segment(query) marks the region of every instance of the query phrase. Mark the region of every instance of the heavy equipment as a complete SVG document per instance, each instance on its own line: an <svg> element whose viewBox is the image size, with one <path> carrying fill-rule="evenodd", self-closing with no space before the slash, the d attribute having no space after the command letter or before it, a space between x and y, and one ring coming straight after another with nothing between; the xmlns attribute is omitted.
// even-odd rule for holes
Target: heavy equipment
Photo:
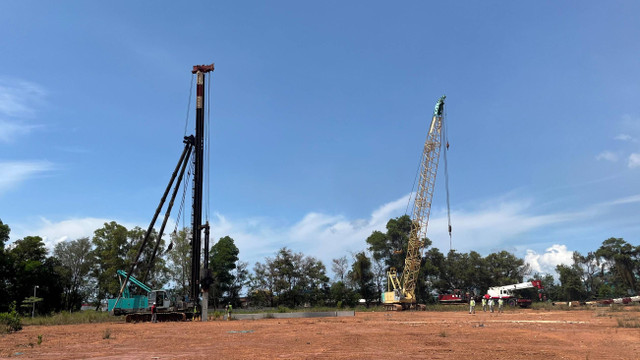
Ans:
<svg viewBox="0 0 640 360"><path fill-rule="evenodd" d="M519 306L525 308L532 304L532 300L530 299L519 298L515 292L515 291L524 289L537 288L539 296L541 299L543 287L540 280L533 280L531 281L508 285L491 287L487 290L487 294L483 295L485 299L499 299L501 298L507 302L511 306Z"/></svg>
<svg viewBox="0 0 640 360"><path fill-rule="evenodd" d="M214 64L193 66L192 74L196 75L197 90L196 97L196 110L195 135L185 136L184 141L185 146L183 151L143 239L138 246L138 252L128 272L118 271L121 285L117 298L108 300L110 314L127 313L127 319L135 321L151 319L149 299L155 300L158 310L158 320L183 320L200 315L203 321L207 321L208 301L208 291L212 281L208 265L209 243L209 222L203 223L203 181L206 165L204 148L209 139L205 122L205 74L214 71ZM144 283L151 269L178 190L185 175L185 170L191 162L193 171L192 200L192 220L190 293L181 297L183 300L173 299L167 296L167 292L162 290L153 291ZM141 282L132 277L143 251L149 242L154 229L154 225L175 182L175 186L168 204L162 225L156 237L156 243ZM146 304L143 295L131 297L128 288L130 280L146 292ZM203 244L201 234L204 229L205 236ZM166 316L162 316L160 310L164 311L166 307ZM159 307L157 302L162 302L164 307ZM167 251L171 249L171 243Z"/></svg>
<svg viewBox="0 0 640 360"><path fill-rule="evenodd" d="M441 304L465 304L469 301L472 294L468 292L464 292L459 289L455 289L449 293L442 294L438 294L438 302Z"/></svg>
<svg viewBox="0 0 640 360"><path fill-rule="evenodd" d="M426 234L433 195L442 141L442 133L444 113L444 101L447 96L442 96L436 104L424 146L420 163L418 187L414 199L412 215L412 223L408 241L407 253L401 278L398 275L398 270L392 266L387 273L387 291L382 293L382 302L386 310L424 309L425 305L418 305L415 292L421 260L426 238Z"/></svg>
<svg viewBox="0 0 640 360"><path fill-rule="evenodd" d="M153 290L148 286L133 276L129 276L129 281L137 286L146 293L143 295L131 295L128 286L123 292L122 297L118 303L118 307L116 307L116 299L108 299L108 311L113 312L114 315L125 315L125 321L130 322L151 321L151 314L148 310L152 304L156 303L157 315L158 321L181 321L189 319L193 316L193 312L188 310L193 308L188 301L184 301L173 296L169 290ZM122 270L117 270L121 285L127 276L126 272Z"/></svg>

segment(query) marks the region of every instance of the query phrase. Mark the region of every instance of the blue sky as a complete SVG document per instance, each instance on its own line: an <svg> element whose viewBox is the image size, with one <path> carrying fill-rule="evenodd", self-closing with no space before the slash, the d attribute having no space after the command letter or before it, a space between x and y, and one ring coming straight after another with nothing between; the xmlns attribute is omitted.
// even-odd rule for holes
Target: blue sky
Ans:
<svg viewBox="0 0 640 360"><path fill-rule="evenodd" d="M210 215L215 239L230 234L239 246L241 260L254 264L284 246L325 261L365 249L365 239L374 230L383 230L388 218L404 215L433 106L446 93L446 121L451 148L448 154L454 249L485 254L505 249L527 259L536 270L547 271L570 258L572 251L594 251L608 237L621 237L635 245L639 239L640 180L640 25L637 21L640 4L634 1L444 2L307 2L57 2L20 1L0 3L0 210L0 218L12 228L11 241L30 235L41 235L51 247L57 242L87 236L107 221L146 228L182 148L193 65L215 62L216 69L211 80L211 174ZM443 171L439 172L428 235L440 250L448 251ZM192 132L194 110L190 111L188 133Z"/></svg>

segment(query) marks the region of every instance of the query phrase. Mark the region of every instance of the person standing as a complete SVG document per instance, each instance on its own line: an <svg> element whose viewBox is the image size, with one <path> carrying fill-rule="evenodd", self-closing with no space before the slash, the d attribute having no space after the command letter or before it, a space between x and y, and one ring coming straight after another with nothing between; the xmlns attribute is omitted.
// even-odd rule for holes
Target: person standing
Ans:
<svg viewBox="0 0 640 360"><path fill-rule="evenodd" d="M227 315L227 320L229 321L231 318L232 310L232 306L229 302L226 309Z"/></svg>
<svg viewBox="0 0 640 360"><path fill-rule="evenodd" d="M491 313L495 312L494 311L494 301L492 297L490 300L489 298L488 305Z"/></svg>
<svg viewBox="0 0 640 360"><path fill-rule="evenodd" d="M153 323L157 323L157 310L156 303L154 302L151 307L151 322Z"/></svg>
<svg viewBox="0 0 640 360"><path fill-rule="evenodd" d="M482 297L482 306L483 312L486 312L487 308L487 299L484 297Z"/></svg>
<svg viewBox="0 0 640 360"><path fill-rule="evenodd" d="M499 313L503 313L504 305L504 300L501 298L499 298L498 303L498 309Z"/></svg>
<svg viewBox="0 0 640 360"><path fill-rule="evenodd" d="M470 307L469 314L475 314L475 300L472 296L469 303Z"/></svg>

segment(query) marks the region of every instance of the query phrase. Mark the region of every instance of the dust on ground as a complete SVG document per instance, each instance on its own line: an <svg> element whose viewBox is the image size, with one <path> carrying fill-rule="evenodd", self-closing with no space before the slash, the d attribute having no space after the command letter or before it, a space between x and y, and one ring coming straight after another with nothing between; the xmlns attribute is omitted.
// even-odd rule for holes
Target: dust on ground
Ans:
<svg viewBox="0 0 640 360"><path fill-rule="evenodd" d="M0 337L0 357L62 359L297 359L372 359L376 358L465 359L640 359L640 328L620 328L619 318L636 325L640 320L640 312L622 311L583 310L577 311L517 309L500 314L480 311L474 315L462 312L357 312L355 317L244 320L232 321L141 323L109 323L51 326L27 326L21 331ZM38 346L38 335L43 339Z"/></svg>

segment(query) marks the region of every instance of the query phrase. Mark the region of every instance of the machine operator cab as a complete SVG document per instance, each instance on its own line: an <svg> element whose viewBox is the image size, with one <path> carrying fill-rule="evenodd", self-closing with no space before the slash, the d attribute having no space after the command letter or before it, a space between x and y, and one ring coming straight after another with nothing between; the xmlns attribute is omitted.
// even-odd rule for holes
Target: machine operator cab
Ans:
<svg viewBox="0 0 640 360"><path fill-rule="evenodd" d="M155 303L158 310L168 310L171 305L171 302L169 298L169 294L164 290L154 290L148 293L148 304L152 304Z"/></svg>

